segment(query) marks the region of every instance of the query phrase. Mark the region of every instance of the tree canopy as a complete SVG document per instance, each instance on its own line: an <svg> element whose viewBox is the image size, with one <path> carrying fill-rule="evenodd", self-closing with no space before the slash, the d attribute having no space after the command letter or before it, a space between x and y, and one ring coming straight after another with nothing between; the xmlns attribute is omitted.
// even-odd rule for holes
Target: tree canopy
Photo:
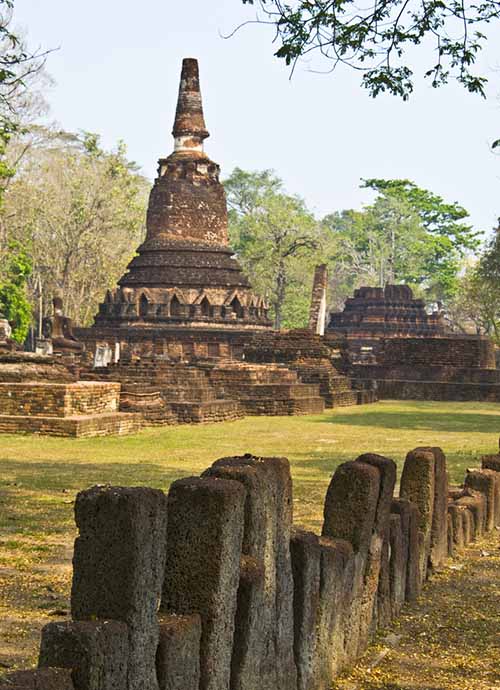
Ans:
<svg viewBox="0 0 500 690"><path fill-rule="evenodd" d="M3 279L0 283L0 310L12 326L12 338L22 344L27 336L32 317L32 311L27 292L27 283L32 271L32 264L30 258L19 243L12 240L8 245L2 273Z"/></svg>
<svg viewBox="0 0 500 690"><path fill-rule="evenodd" d="M224 184L228 196L230 241L252 282L255 289L269 300L275 328L304 326L307 322L310 294L310 285L315 263L321 252L324 234L321 226L299 197L284 193L282 181L271 171L249 172L236 168Z"/></svg>
<svg viewBox="0 0 500 690"><path fill-rule="evenodd" d="M346 65L360 73L362 83L373 97L385 92L407 99L413 90L415 75L410 62L415 46L428 57L422 76L429 79L433 87L439 87L453 79L470 92L484 95L487 78L474 70L476 59L487 39L485 32L488 24L500 18L500 3L493 0L485 0L479 3L462 0L376 0L363 4L350 0L241 0L247 4L260 4L265 16L264 22L274 24L279 45L276 55L290 64L312 52L320 53L327 61L332 71L339 65Z"/></svg>
<svg viewBox="0 0 500 690"><path fill-rule="evenodd" d="M35 294L41 287L44 297L44 313L49 312L52 295L62 291L67 314L83 326L91 323L106 290L114 286L143 237L147 196L149 184L137 171L136 166L127 159L125 146L121 143L112 151L102 149L97 135L90 133L74 134L31 127L31 133L15 138L9 147L25 151L9 184L0 215L0 254L8 255L10 243L14 237L30 259L33 269L29 285L33 303ZM14 149L12 156L19 157Z"/></svg>

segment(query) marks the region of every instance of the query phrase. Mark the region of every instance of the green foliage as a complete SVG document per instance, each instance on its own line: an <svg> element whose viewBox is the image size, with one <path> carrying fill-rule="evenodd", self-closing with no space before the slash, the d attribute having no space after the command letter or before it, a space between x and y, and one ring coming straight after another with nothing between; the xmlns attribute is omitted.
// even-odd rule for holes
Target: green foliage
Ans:
<svg viewBox="0 0 500 690"><path fill-rule="evenodd" d="M458 289L460 268L467 253L477 248L479 242L478 235L464 220L468 217L467 210L455 203L447 203L439 196L418 187L409 180L393 180L367 179L362 185L379 193L374 202L361 211L345 211L327 216L323 221L332 233L330 264L336 267L337 293L344 297L362 283L382 286L388 283L407 283L429 300L449 301Z"/></svg>
<svg viewBox="0 0 500 690"><path fill-rule="evenodd" d="M422 73L430 80L433 87L440 87L453 78L469 92L485 95L486 77L473 72L476 59L486 40L483 27L500 18L500 3L488 0L480 3L464 2L460 0L429 0L425 2L388 0L361 5L353 0L324 1L319 0L241 0L249 5L259 3L266 16L265 23L275 23L278 40L282 43L275 54L289 65L313 51L330 61L333 70L339 65L349 66L362 74L362 83L373 97L386 92L407 100L413 90L414 74L407 57L416 45L428 54L427 66Z"/></svg>
<svg viewBox="0 0 500 690"><path fill-rule="evenodd" d="M459 330L463 332L470 332L488 335L500 346L500 232L498 228L477 260L469 265L459 280L459 287L450 303L448 311L451 322Z"/></svg>
<svg viewBox="0 0 500 690"><path fill-rule="evenodd" d="M464 221L469 217L468 212L456 202L447 203L440 196L419 187L409 180L391 180L369 179L363 181L363 186L370 188L382 195L403 201L408 204L419 218L421 226L425 232L423 271L422 281L426 283L426 293L430 298L447 301L456 291L458 286L458 275L462 261L468 252L478 250L480 233L473 230L472 226Z"/></svg>
<svg viewBox="0 0 500 690"><path fill-rule="evenodd" d="M237 167L225 183L228 200L230 241L257 292L265 296L270 303L275 327L295 328L307 325L311 281L315 263L318 263L322 245L322 228L300 198L283 193L281 180L271 171L245 172Z"/></svg>
<svg viewBox="0 0 500 690"><path fill-rule="evenodd" d="M14 242L9 244L6 270L0 285L0 309L12 326L12 338L22 344L27 336L32 318L32 311L27 292L27 283L32 271L31 261L25 249L18 243Z"/></svg>
<svg viewBox="0 0 500 690"><path fill-rule="evenodd" d="M22 165L10 183L3 210L0 214L0 251L2 251L2 235L8 239L19 238L28 250L33 266L34 279L30 282L31 298L35 303L35 284L42 286L44 314L49 311L52 295L57 292L63 293L65 311L77 324L86 325L91 323L106 290L114 286L143 238L148 182L137 171L137 166L127 159L126 149L121 141L113 150L104 150L97 134L86 132L77 135L38 128L36 132L36 145L30 145L29 135L17 137L13 145L25 151Z"/></svg>

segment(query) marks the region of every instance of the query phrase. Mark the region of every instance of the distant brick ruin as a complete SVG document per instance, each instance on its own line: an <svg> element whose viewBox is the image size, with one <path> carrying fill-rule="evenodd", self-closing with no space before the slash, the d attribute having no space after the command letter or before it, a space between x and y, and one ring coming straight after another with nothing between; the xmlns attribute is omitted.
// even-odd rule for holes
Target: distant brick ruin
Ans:
<svg viewBox="0 0 500 690"><path fill-rule="evenodd" d="M366 342L375 339L391 337L432 337L444 335L447 331L442 312L426 313L424 300L414 298L411 288L406 285L386 285L385 288L375 287L362 287L354 291L354 297L347 299L343 311L330 314L328 332L350 340Z"/></svg>
<svg viewBox="0 0 500 690"><path fill-rule="evenodd" d="M447 327L441 312L427 313L424 302L413 298L412 290L406 285L387 285L384 289L363 287L355 291L354 297L347 300L344 311L331 314L324 341L332 347L338 346L344 351L343 373L351 379L355 388L374 390L380 399L448 400L455 401L475 400L489 402L500 402L500 372L496 369L495 347L490 338L452 333Z"/></svg>
<svg viewBox="0 0 500 690"><path fill-rule="evenodd" d="M392 459L368 452L336 468L326 494L321 535L293 528L292 487L288 459L245 456L220 458L200 476L175 480L167 495L155 488L97 486L79 493L74 507L78 533L74 548L71 602L72 621L48 623L42 630L38 669L9 674L0 684L1 690L255 690L256 684L266 690L328 690L334 678L364 652L374 632L396 618L406 602L416 600L427 577L458 549L500 525L500 455L484 456L481 469L468 470L463 486L448 487L445 456L439 447L419 447L407 454L400 480L399 496L395 497L396 466Z"/></svg>

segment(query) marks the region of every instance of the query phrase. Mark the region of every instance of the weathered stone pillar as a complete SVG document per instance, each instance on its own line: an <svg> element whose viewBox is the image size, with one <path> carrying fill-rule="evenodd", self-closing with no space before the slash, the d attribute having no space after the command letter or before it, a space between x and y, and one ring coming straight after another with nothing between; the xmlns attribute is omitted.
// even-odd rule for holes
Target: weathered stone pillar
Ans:
<svg viewBox="0 0 500 690"><path fill-rule="evenodd" d="M463 506L460 506L452 502L448 507L448 513L451 517L452 533L453 541L455 547L461 548L465 547L463 511L467 509Z"/></svg>
<svg viewBox="0 0 500 690"><path fill-rule="evenodd" d="M488 469L493 470L500 473L500 455L486 455L482 456L482 469Z"/></svg>
<svg viewBox="0 0 500 690"><path fill-rule="evenodd" d="M161 607L162 612L184 615L200 613L202 626L200 661L200 690L229 690L234 628L238 589L246 491L239 482L214 478L191 477L173 482L168 495L169 533Z"/></svg>
<svg viewBox="0 0 500 690"><path fill-rule="evenodd" d="M309 532L298 531L293 534L291 545L294 580L295 655L298 677L298 690L325 690L330 688L333 680L343 667L345 661L344 646L345 621L350 612L352 583L354 564L352 547L348 542L321 537Z"/></svg>
<svg viewBox="0 0 500 690"><path fill-rule="evenodd" d="M405 599L407 567L407 553L405 550L405 541L403 537L402 520L401 514L391 513L390 520L390 546L389 569L390 590L391 610L393 618L398 616Z"/></svg>
<svg viewBox="0 0 500 690"><path fill-rule="evenodd" d="M438 567L446 559L448 551L447 532L448 480L446 466L446 459L442 450L437 447L420 447L415 449L415 452L430 452L434 457L434 501L432 523L430 557L429 565L433 568Z"/></svg>
<svg viewBox="0 0 500 690"><path fill-rule="evenodd" d="M485 531L492 531L497 523L497 506L496 504L499 499L500 493L499 485L497 479L497 472L487 469L468 470L465 479L465 489L469 489L479 492L484 496L486 502Z"/></svg>
<svg viewBox="0 0 500 690"><path fill-rule="evenodd" d="M343 463L335 471L326 494L322 535L330 538L346 540L351 544L354 554L354 570L351 607L345 621L346 627L345 631L346 639L345 645L348 662L354 660L365 644L365 631L369 630L372 617L374 600L377 591L379 570L371 556L372 547L380 553L382 542L379 535L375 533L376 518L381 488L381 475L379 469L372 464L356 461Z"/></svg>
<svg viewBox="0 0 500 690"><path fill-rule="evenodd" d="M75 513L79 534L75 542L73 561L74 568L71 599L72 615L75 621L105 619L127 622L129 630L128 690L154 690L158 687L155 668L155 658L158 641L157 607L160 595L165 562L166 524L166 497L161 491L147 488L107 487L96 486L77 495Z"/></svg>
<svg viewBox="0 0 500 690"><path fill-rule="evenodd" d="M71 670L58 668L42 668L44 669L18 671L8 674L4 679L0 680L0 690L78 690L73 684L71 674Z"/></svg>
<svg viewBox="0 0 500 690"><path fill-rule="evenodd" d="M447 534L448 556L452 558L455 552L455 547L453 529L453 523L452 518L450 512L447 515Z"/></svg>
<svg viewBox="0 0 500 690"><path fill-rule="evenodd" d="M238 599L237 625L232 663L231 690L253 690L256 672L261 690L285 690L296 687L296 671L293 648L293 584L290 545L292 517L292 485L288 460L284 458L262 458L247 455L239 457L220 459L204 474L240 482L246 487L245 525L243 541L243 560Z"/></svg>
<svg viewBox="0 0 500 690"><path fill-rule="evenodd" d="M407 602L414 602L419 595L421 586L420 579L420 559L419 536L419 514L418 507L413 503L406 499L399 498L393 500L391 506L391 511L396 514L401 518L401 524L406 575L404 595Z"/></svg>
<svg viewBox="0 0 500 690"><path fill-rule="evenodd" d="M413 450L407 454L402 473L400 485L400 496L414 502L419 510L419 570L420 582L423 583L427 577L431 545L434 504L435 480L435 463L434 454L428 450Z"/></svg>
<svg viewBox="0 0 500 690"><path fill-rule="evenodd" d="M327 291L328 275L326 264L316 266L314 275L312 293L309 317L309 330L318 335L324 335L325 331Z"/></svg>
<svg viewBox="0 0 500 690"><path fill-rule="evenodd" d="M200 681L200 655L201 621L199 614L187 615L189 616L167 615L161 615L159 621L159 642L156 659L157 676L160 690L198 690Z"/></svg>
<svg viewBox="0 0 500 690"><path fill-rule="evenodd" d="M380 569L377 593L373 615L373 619L371 627L372 632L376 631L377 627L386 627L390 622L392 618L391 588L390 583L390 534L387 534L383 541L380 559Z"/></svg>
<svg viewBox="0 0 500 690"><path fill-rule="evenodd" d="M354 557L352 546L347 541L320 537L320 578L319 601L317 621L317 638L313 671L313 688L320 690L330 690L334 679L346 664L346 660L344 648L345 636L345 620L351 610L352 596L352 583L354 575Z"/></svg>
<svg viewBox="0 0 500 690"><path fill-rule="evenodd" d="M129 648L129 631L126 623L115 621L72 621L51 623L43 627L39 658L39 668L56 667L72 669L72 676L77 690L122 690L127 687L127 679Z"/></svg>
<svg viewBox="0 0 500 690"><path fill-rule="evenodd" d="M463 496L454 501L457 505L464 506L468 509L472 517L471 524L471 541L478 539L483 535L485 529L486 513L486 497L481 493L468 488Z"/></svg>
<svg viewBox="0 0 500 690"><path fill-rule="evenodd" d="M391 459L375 454L363 454L357 458L357 462L365 463L377 468L380 474L380 491L378 499L372 538L371 538L365 578L365 595L363 599L363 605L361 618L360 639L362 651L367 646L370 633L376 629L377 621L372 619L377 610L376 606L383 556L384 543L386 544L387 554L387 570L383 573L386 578L385 592L382 593L381 602L387 600L386 613L390 615L389 609L390 605L388 559L390 521L390 513L396 479L397 470L395 462Z"/></svg>
<svg viewBox="0 0 500 690"><path fill-rule="evenodd" d="M317 642L317 623L320 592L320 552L319 537L313 533L305 531L297 531L292 534L291 547L294 587L294 651L297 670L297 684L298 690L310 690L313 678L314 664Z"/></svg>

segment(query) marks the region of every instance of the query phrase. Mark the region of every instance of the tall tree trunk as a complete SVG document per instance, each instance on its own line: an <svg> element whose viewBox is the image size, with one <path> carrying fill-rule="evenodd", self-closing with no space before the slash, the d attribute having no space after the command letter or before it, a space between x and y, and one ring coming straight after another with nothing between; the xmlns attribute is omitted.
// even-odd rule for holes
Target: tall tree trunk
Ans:
<svg viewBox="0 0 500 690"><path fill-rule="evenodd" d="M280 331L282 319L282 309L285 297L286 289L286 274L283 260L280 260L278 272L276 280L276 290L275 311L274 328Z"/></svg>

